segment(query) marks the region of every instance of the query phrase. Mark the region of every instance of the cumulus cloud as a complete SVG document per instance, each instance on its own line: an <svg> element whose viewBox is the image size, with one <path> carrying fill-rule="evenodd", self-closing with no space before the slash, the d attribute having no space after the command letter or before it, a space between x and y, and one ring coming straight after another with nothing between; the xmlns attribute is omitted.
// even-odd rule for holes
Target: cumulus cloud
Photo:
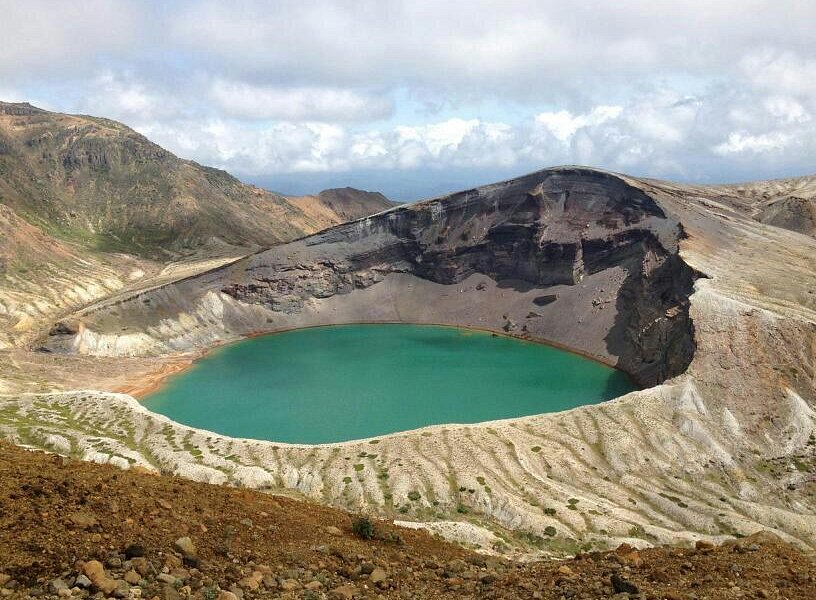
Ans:
<svg viewBox="0 0 816 600"><path fill-rule="evenodd" d="M715 153L722 155L745 153L749 152L759 154L775 151L782 151L790 140L792 135L782 132L776 132L756 135L752 135L746 132L733 132L728 135L727 141L717 145L713 149Z"/></svg>
<svg viewBox="0 0 816 600"><path fill-rule="evenodd" d="M100 55L125 56L141 43L152 37L152 29L149 25L152 8L139 6L125 0L85 0L78 2L67 0L27 0L23 2L12 0L0 0L0 75L6 79L28 79L39 76L64 76L67 68L76 73L89 73Z"/></svg>
<svg viewBox="0 0 816 600"><path fill-rule="evenodd" d="M219 79L213 82L210 91L214 104L226 114L234 117L258 120L308 120L330 122L363 121L373 121L391 116L394 109L392 100L386 96L365 94L350 89L302 86L285 88L273 86L262 86L239 82L232 82Z"/></svg>
<svg viewBox="0 0 816 600"><path fill-rule="evenodd" d="M476 172L527 170L555 164L581 163L647 175L704 181L788 174L814 169L808 158L816 149L816 45L812 25L816 18L816 4L791 0L690 0L680 3L628 0L612 3L580 0L567 4L553 0L364 0L350 4L333 0L263 2L259 0L154 2L34 0L24 3L0 0L0 98L36 101L51 109L97 114L122 120L180 155L229 169L244 177L373 171L419 172L432 179L447 171L470 169Z"/></svg>
<svg viewBox="0 0 816 600"><path fill-rule="evenodd" d="M803 57L791 51L766 48L764 50L747 54L740 62L739 67L745 77L756 87L776 92L812 98L816 93L816 57Z"/></svg>
<svg viewBox="0 0 816 600"><path fill-rule="evenodd" d="M81 99L83 111L91 114L120 119L126 122L163 120L177 118L184 110L183 100L168 89L152 88L128 74L119 74L109 71L104 71L92 79Z"/></svg>
<svg viewBox="0 0 816 600"><path fill-rule="evenodd" d="M619 106L599 106L593 108L589 113L576 115L566 110L561 110L557 112L544 112L535 116L535 122L548 130L559 142L568 142L578 130L590 126L601 124L611 119L617 118L621 113L623 108Z"/></svg>
<svg viewBox="0 0 816 600"><path fill-rule="evenodd" d="M758 102L750 95L735 97L731 90L723 89L693 97L669 88L637 95L624 105L591 107L584 112L557 111L532 114L514 123L487 120L454 118L418 125L358 130L347 126L310 123L277 123L261 128L232 120L209 122L202 127L188 122L173 130L148 129L144 132L166 143L183 140L182 151L201 161L217 164L245 174L340 171L366 169L426 169L500 167L536 168L553 164L581 163L665 177L716 179L718 172L705 173L711 161L776 156L802 165L807 159L806 149L813 149L816 130L807 110L793 99L774 95ZM751 128L745 126L748 116Z"/></svg>
<svg viewBox="0 0 816 600"><path fill-rule="evenodd" d="M681 3L628 0L613 3L579 0L566 4L557 0L453 0L443 3L432 0L393 1L366 0L350 4L327 0L308 2L285 0L273 4L245 1L226 3L208 0L188 5L170 25L173 37L182 46L205 54L210 61L254 79L300 81L306 78L336 84L399 83L453 93L500 93L519 98L529 94L556 98L567 88L574 93L600 79L607 86L610 80L627 81L634 77L675 72L710 73L730 70L758 40L794 51L812 51L814 8L795 0L763 2L689 0Z"/></svg>

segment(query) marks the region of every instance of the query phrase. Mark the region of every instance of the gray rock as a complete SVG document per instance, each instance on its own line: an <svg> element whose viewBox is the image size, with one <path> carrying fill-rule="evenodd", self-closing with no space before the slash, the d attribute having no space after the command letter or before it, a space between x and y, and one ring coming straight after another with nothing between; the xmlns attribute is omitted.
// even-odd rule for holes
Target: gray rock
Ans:
<svg viewBox="0 0 816 600"><path fill-rule="evenodd" d="M58 594L60 590L69 589L69 587L65 581L59 578L51 581L48 587L50 593Z"/></svg>
<svg viewBox="0 0 816 600"><path fill-rule="evenodd" d="M196 547L192 541L190 537L185 536L177 539L174 545L177 550L182 553L183 556L193 557L197 556L197 551Z"/></svg>
<svg viewBox="0 0 816 600"><path fill-rule="evenodd" d="M370 582L376 585L387 581L387 574L383 568L377 567L371 573L369 577Z"/></svg>

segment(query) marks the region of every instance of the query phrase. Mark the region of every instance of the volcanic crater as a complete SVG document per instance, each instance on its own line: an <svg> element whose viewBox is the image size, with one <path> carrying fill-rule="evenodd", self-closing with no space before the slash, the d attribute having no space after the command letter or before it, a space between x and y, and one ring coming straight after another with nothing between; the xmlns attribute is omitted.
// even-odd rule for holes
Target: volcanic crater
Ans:
<svg viewBox="0 0 816 600"><path fill-rule="evenodd" d="M199 274L102 300L56 322L35 345L50 355L126 362L150 359L161 365L189 361L214 346L248 336L309 326L348 323L443 324L484 329L561 346L623 369L644 388L613 401L563 412L471 425L445 425L341 444L306 446L230 438L180 425L145 409L129 394L99 391L23 395L3 407L4 434L22 443L79 454L90 459L177 473L196 479L299 494L351 510L366 510L412 522L482 549L557 554L627 542L637 545L705 539L720 540L770 526L789 541L812 549L816 533L814 517L816 302L816 241L806 235L759 223L741 191L727 187L682 186L577 167L560 167L487 186L395 208L235 260ZM112 389L111 379L92 377L95 389Z"/></svg>

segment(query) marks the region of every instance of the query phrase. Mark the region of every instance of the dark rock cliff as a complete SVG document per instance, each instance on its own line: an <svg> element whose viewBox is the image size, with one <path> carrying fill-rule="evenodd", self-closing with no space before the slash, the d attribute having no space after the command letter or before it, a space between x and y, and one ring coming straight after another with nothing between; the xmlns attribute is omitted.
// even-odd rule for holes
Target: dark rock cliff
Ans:
<svg viewBox="0 0 816 600"><path fill-rule="evenodd" d="M476 273L489 276L501 285L519 291L540 290L543 299L552 286L577 286L587 277L613 269L622 277L605 292L615 294L615 321L605 336L606 353L643 385L652 385L685 371L694 352L693 327L688 315L688 301L696 275L677 255L682 228L650 197L611 174L578 168L547 170L506 182L396 209L371 218L342 225L297 242L248 257L240 274L233 269L227 281L215 277L211 283L241 302L262 304L278 312L298 312L310 298L324 298L377 284L389 273L407 273L441 284L455 284ZM550 301L538 304L558 303L557 293ZM525 335L508 324L509 332Z"/></svg>

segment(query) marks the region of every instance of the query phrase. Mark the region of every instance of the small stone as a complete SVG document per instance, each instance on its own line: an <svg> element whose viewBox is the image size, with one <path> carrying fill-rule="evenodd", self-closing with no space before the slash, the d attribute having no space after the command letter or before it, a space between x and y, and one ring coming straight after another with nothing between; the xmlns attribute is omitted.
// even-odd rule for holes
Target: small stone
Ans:
<svg viewBox="0 0 816 600"><path fill-rule="evenodd" d="M119 580L116 583L116 587L112 594L115 598L125 598L129 596L130 587L125 581Z"/></svg>
<svg viewBox="0 0 816 600"><path fill-rule="evenodd" d="M177 578L169 573L160 573L157 578L158 581L164 583L171 585L175 585Z"/></svg>
<svg viewBox="0 0 816 600"><path fill-rule="evenodd" d="M4 573L0 573L0 587L2 587L11 580L11 576Z"/></svg>
<svg viewBox="0 0 816 600"><path fill-rule="evenodd" d="M139 573L132 569L126 572L123 577L126 582L132 585L138 584L141 579Z"/></svg>
<svg viewBox="0 0 816 600"><path fill-rule="evenodd" d="M75 580L74 585L80 588L86 588L90 587L93 583L83 574L79 574Z"/></svg>
<svg viewBox="0 0 816 600"><path fill-rule="evenodd" d="M573 570L569 567L565 565L561 565L558 569L558 573L559 573L566 576L571 576L574 574Z"/></svg>
<svg viewBox="0 0 816 600"><path fill-rule="evenodd" d="M89 529L99 524L95 515L87 511L77 511L68 516L69 522L74 526L81 529Z"/></svg>
<svg viewBox="0 0 816 600"><path fill-rule="evenodd" d="M315 591L322 588L322 584L320 581L314 580L305 584L304 587L305 589Z"/></svg>
<svg viewBox="0 0 816 600"><path fill-rule="evenodd" d="M250 519L246 518L239 520L239 523L249 528L253 528L253 521Z"/></svg>
<svg viewBox="0 0 816 600"><path fill-rule="evenodd" d="M49 590L51 593L58 594L62 590L69 590L69 588L65 581L61 579L53 579L49 584Z"/></svg>
<svg viewBox="0 0 816 600"><path fill-rule="evenodd" d="M133 568L142 576L146 576L150 573L152 569L150 563L146 558L142 557L138 557L131 560L131 564Z"/></svg>
<svg viewBox="0 0 816 600"><path fill-rule="evenodd" d="M616 593L639 594L639 588L633 583L623 578L616 573L611 576L610 580L613 588Z"/></svg>
<svg viewBox="0 0 816 600"><path fill-rule="evenodd" d="M140 557L144 557L145 551L144 547L139 544L130 544L125 548L124 553L126 559L129 560Z"/></svg>
<svg viewBox="0 0 816 600"><path fill-rule="evenodd" d="M175 587L171 585L164 585L162 589L162 594L161 598L164 600L181 600L181 595Z"/></svg>
<svg viewBox="0 0 816 600"><path fill-rule="evenodd" d="M174 545L177 550L182 553L183 556L197 556L197 550L195 546L190 537L185 537L178 538Z"/></svg>
<svg viewBox="0 0 816 600"><path fill-rule="evenodd" d="M106 574L103 566L99 561L94 560L84 563L82 570L85 576L89 579L92 584L106 595L110 595L117 587L117 582Z"/></svg>
<svg viewBox="0 0 816 600"><path fill-rule="evenodd" d="M357 587L351 584L346 584L333 589L328 596L333 600L352 600L358 593Z"/></svg>
<svg viewBox="0 0 816 600"><path fill-rule="evenodd" d="M367 575L371 574L374 570L376 568L374 564L370 562L363 562L360 566L360 572L363 574Z"/></svg>
<svg viewBox="0 0 816 600"><path fill-rule="evenodd" d="M249 576L242 578L238 583L241 588L246 589L253 591L257 590L260 586L263 579L263 573L256 570Z"/></svg>
<svg viewBox="0 0 816 600"><path fill-rule="evenodd" d="M281 582L280 587L283 591L293 591L301 588L300 582L295 579L286 579Z"/></svg>
<svg viewBox="0 0 816 600"><path fill-rule="evenodd" d="M447 564L447 569L454 573L460 573L467 569L467 563L460 559L456 559L451 561Z"/></svg>
<svg viewBox="0 0 816 600"><path fill-rule="evenodd" d="M489 585L496 581L496 575L491 572L481 572L478 578L480 582L484 585Z"/></svg>
<svg viewBox="0 0 816 600"><path fill-rule="evenodd" d="M343 535L343 531L338 528L334 526L329 526L325 528L325 532L330 535L335 536L339 536Z"/></svg>
<svg viewBox="0 0 816 600"><path fill-rule="evenodd" d="M60 589L57 593L58 597L65 598L71 597L73 593L71 589L67 588L63 588L65 589Z"/></svg>
<svg viewBox="0 0 816 600"><path fill-rule="evenodd" d="M686 600L685 595L678 592L669 590L663 593L664 600Z"/></svg>
<svg viewBox="0 0 816 600"><path fill-rule="evenodd" d="M226 590L222 590L217 597L217 600L238 600L238 598L235 594L231 592Z"/></svg>
<svg viewBox="0 0 816 600"><path fill-rule="evenodd" d="M369 580L376 585L376 584L383 583L387 580L387 574L383 568L377 567L370 573Z"/></svg>

